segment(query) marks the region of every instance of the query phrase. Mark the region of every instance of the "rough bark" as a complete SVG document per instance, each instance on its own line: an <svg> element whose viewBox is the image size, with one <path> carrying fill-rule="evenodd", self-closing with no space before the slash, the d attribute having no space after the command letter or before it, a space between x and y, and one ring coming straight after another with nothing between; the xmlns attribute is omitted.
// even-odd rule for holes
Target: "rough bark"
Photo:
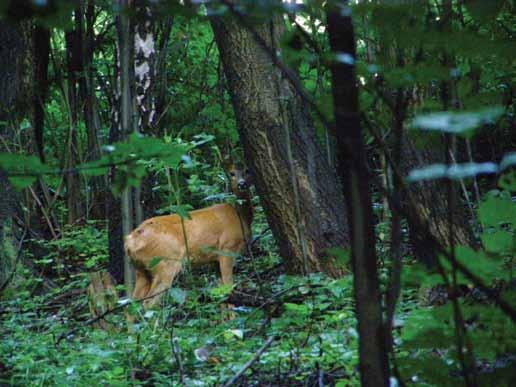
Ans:
<svg viewBox="0 0 516 387"><path fill-rule="evenodd" d="M254 175L256 187L273 233L279 244L281 254L287 263L286 267L293 273L323 271L331 275L337 276L343 274L343 268L332 259L325 257L325 249L348 246L349 242L344 201L334 172L330 167L318 144L314 127L308 108L291 84L273 63L271 52L276 53L283 27L281 18L259 25L253 24L252 28L271 50L265 49L258 42L252 31L239 20L228 17L224 18L214 17L211 21L224 69L246 158Z"/></svg>
<svg viewBox="0 0 516 387"><path fill-rule="evenodd" d="M411 184L405 195L411 195L414 200L404 202L410 207L406 210L419 216L422 223L427 223L432 237L449 247L452 239L454 245L465 245L477 247L471 226L468 222L465 209L462 205L454 205L453 224L453 239L450 234L449 219L449 201L447 187L442 181L424 181ZM413 169L420 168L435 163L443 163L445 147L443 139L437 136L433 137L433 141L418 147L415 135L407 134L404 138L402 150L401 172L405 177ZM436 258L435 250L431 241L429 241L426 234L419 234L416 230L410 229L411 244L417 257L430 266Z"/></svg>
<svg viewBox="0 0 516 387"><path fill-rule="evenodd" d="M94 272L89 275L90 280L90 284L87 289L88 303L92 318L97 318L110 310L115 309L118 299L118 295L114 285L113 280L109 273L104 271L100 271L98 272ZM110 331L116 331L116 327L105 319L99 319L94 325L95 327Z"/></svg>
<svg viewBox="0 0 516 387"><path fill-rule="evenodd" d="M32 75L30 63L32 59L32 24L27 22L11 23L0 20L0 121L10 124L30 115L33 89L32 84ZM0 294L5 288L11 279L15 266L12 230L11 223L17 209L20 210L19 200L14 189L10 184L6 173L0 168ZM7 139L12 138L14 131L10 130L11 125L0 124L0 134Z"/></svg>
<svg viewBox="0 0 516 387"><path fill-rule="evenodd" d="M341 1L338 8L330 8L328 14L328 31L331 49L335 53L349 55L350 59L347 64L337 60L331 65L333 95L336 124L335 136L337 144L338 171L343 180L349 214L349 224L351 232L351 245L356 316L358 321L361 386L377 387L389 385L389 368L383 326L375 246L374 222L370 189L370 178L366 159L367 155L361 127L356 76L354 62L356 55L355 37L350 12L345 12L348 1Z"/></svg>
<svg viewBox="0 0 516 387"><path fill-rule="evenodd" d="M12 23L0 20L0 115L0 121L7 121L14 118L15 113L24 112L29 112L31 108L32 97L31 93L32 77L28 76L32 67L30 63L32 55L31 44L32 25L28 22L16 23Z"/></svg>

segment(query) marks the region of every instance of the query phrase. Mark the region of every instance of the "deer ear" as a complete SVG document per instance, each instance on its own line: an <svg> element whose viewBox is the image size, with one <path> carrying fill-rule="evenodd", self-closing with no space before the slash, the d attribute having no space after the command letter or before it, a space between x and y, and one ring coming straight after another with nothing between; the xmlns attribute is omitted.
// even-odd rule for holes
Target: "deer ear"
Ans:
<svg viewBox="0 0 516 387"><path fill-rule="evenodd" d="M229 155L225 155L222 160L222 164L223 168L227 170L233 163L232 157Z"/></svg>

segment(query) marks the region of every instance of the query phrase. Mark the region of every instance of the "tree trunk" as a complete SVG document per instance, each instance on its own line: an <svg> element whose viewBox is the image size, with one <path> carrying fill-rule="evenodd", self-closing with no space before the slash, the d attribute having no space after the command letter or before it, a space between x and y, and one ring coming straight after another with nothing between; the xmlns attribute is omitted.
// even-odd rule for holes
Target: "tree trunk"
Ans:
<svg viewBox="0 0 516 387"><path fill-rule="evenodd" d="M44 150L44 120L45 116L44 111L45 103L48 90L48 71L50 48L50 30L42 26L35 26L33 39L34 45L34 87L33 110L33 122L36 146L42 163L45 161Z"/></svg>
<svg viewBox="0 0 516 387"><path fill-rule="evenodd" d="M133 115L133 95L132 84L134 72L134 37L129 16L127 12L132 3L130 0L118 0L120 12L117 19L117 40L120 76L119 78L120 94L120 104L119 114L121 126L120 127L122 136L125 137L134 130ZM122 232L124 236L129 234L134 227L133 216L133 196L129 188L122 193L121 204L121 210ZM124 280L127 294L131 294L134 283L134 271L131 265L129 257L124 254Z"/></svg>
<svg viewBox="0 0 516 387"><path fill-rule="evenodd" d="M361 127L358 103L358 94L354 63L356 56L355 38L351 17L336 5L328 11L328 30L331 49L335 53L342 53L350 56L350 61L345 63L335 61L332 65L332 87L336 124L335 132L339 173L344 181L350 222L352 261L354 277L354 289L359 338L360 373L362 386L376 387L389 385L389 369L382 318L381 302L377 269L372 201L370 190L370 178L366 159L367 155ZM347 1L341 1L343 7L348 7Z"/></svg>
<svg viewBox="0 0 516 387"><path fill-rule="evenodd" d="M112 278L108 272L104 271L97 271L99 272L94 272L89 275L90 283L87 289L88 301L90 312L93 318L97 318L116 307L118 299L118 295L113 282ZM105 319L99 319L94 325L95 327L110 331L116 331L116 327Z"/></svg>
<svg viewBox="0 0 516 387"><path fill-rule="evenodd" d="M16 116L20 116L20 112L26 113L30 112L32 108L31 104L33 101L32 95L33 89L33 72L29 71L33 68L32 59L33 55L31 46L32 32L32 24L26 21L14 24L7 21L0 20L0 118L1 121L7 121L12 119Z"/></svg>
<svg viewBox="0 0 516 387"><path fill-rule="evenodd" d="M449 218L449 210L447 186L440 181L423 181L410 184L408 191L404 194L412 196L411 205L407 210L419 217L422 224L428 224L432 237L449 247L451 239L456 245L479 246L475 240L463 206L459 205L454 206L453 223L453 239L450 235ZM438 135L432 138L432 144L427 143L422 147L417 146L417 134L408 133L404 138L402 149L401 173L406 177L412 169L419 168L435 163L442 163L444 156L444 140ZM422 235L411 229L410 234L411 243L417 257L427 264L432 265L436 258L432 242L428 240L426 235Z"/></svg>
<svg viewBox="0 0 516 387"><path fill-rule="evenodd" d="M134 39L135 57L134 70L135 68L135 96L136 108L138 113L137 130L143 133L151 133L156 121L156 108L154 88L156 72L155 69L156 49L155 41L154 16L151 7L141 0L137 0L135 5L136 7L136 18Z"/></svg>
<svg viewBox="0 0 516 387"><path fill-rule="evenodd" d="M13 276L16 264L11 233L9 230L11 229L11 219L15 212L15 208L17 204L16 195L8 180L7 175L4 171L0 169L0 196L3 200L0 200L0 295L5 288L7 287Z"/></svg>
<svg viewBox="0 0 516 387"><path fill-rule="evenodd" d="M67 68L68 107L69 109L69 133L67 146L65 156L65 168L71 170L75 168L78 161L78 150L77 133L78 115L80 103L80 96L78 92L78 81L82 74L82 53L81 49L82 41L82 19L81 8L79 7L74 11L75 25L74 30L65 33L66 46ZM73 224L81 216L80 181L78 173L68 172L66 176L67 194L68 223Z"/></svg>
<svg viewBox="0 0 516 387"><path fill-rule="evenodd" d="M87 141L88 147L86 157L87 161L99 159L100 155L100 143L98 138L100 130L100 121L95 90L96 85L95 80L95 70L93 67L93 59L95 40L95 30L94 28L96 20L95 9L95 0L82 0L83 4L85 19L85 32L82 45L84 74L81 78L80 87L80 93L82 102L84 121L87 132ZM89 197L86 215L88 219L93 219L100 220L104 219L104 214L102 206L106 192L106 177L90 177L87 182L90 188L86 193Z"/></svg>
<svg viewBox="0 0 516 387"><path fill-rule="evenodd" d="M289 271L299 273L322 271L334 276L342 275L345 269L334 260L325 257L327 248L348 246L349 242L344 201L336 177L318 143L313 123L308 108L291 84L274 65L271 53L275 56L279 46L279 40L284 29L281 18L277 17L272 22L251 26L271 50L264 49L250 30L235 18L212 17L211 21L224 68L246 158L254 174L256 188L259 194L273 233L279 244L281 254Z"/></svg>
<svg viewBox="0 0 516 387"><path fill-rule="evenodd" d="M0 125L0 134L7 140L14 138L14 131L8 129L14 127L14 122L30 116L34 93L33 80L34 72L30 71L33 66L32 26L31 22L23 22L12 24L0 20L0 121L6 122L10 125ZM0 295L8 285L13 276L16 263L14 257L14 239L12 235L12 218L17 210L21 212L20 199L11 185L5 172L0 168Z"/></svg>

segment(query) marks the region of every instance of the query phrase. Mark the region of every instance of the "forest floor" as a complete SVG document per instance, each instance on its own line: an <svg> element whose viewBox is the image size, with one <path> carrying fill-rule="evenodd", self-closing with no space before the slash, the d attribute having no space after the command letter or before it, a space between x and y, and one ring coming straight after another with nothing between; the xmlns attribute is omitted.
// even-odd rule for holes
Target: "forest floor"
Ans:
<svg viewBox="0 0 516 387"><path fill-rule="evenodd" d="M66 242L60 241L59 254L52 250L33 267L19 265L16 278L0 302L0 385L60 385L64 386L103 385L115 386L136 385L164 385L211 386L228 384L241 370L246 370L232 385L249 386L320 386L324 385L351 386L359 385L358 337L353 303L351 275L340 279L331 279L319 273L305 277L287 275L268 235L263 238L261 251L257 251L253 258L239 257L235 270L235 288L229 297L230 289L218 285L218 275L216 267L186 268L165 297L163 308L144 312L138 303L130 304L128 300L119 300L115 311L104 317L110 329L100 329L92 323L87 294L89 272L86 266L63 265L63 260L98 263L99 251L104 251L105 234L92 239L93 230L68 235L75 247L88 242L91 255L87 260L66 249ZM422 370L448 381L448 384L430 383L425 385L454 385L458 374L446 369L447 365L456 370L458 366L449 362L448 351L435 350L440 336L428 307L423 306L416 287L405 287L395 319L396 345L403 340L398 335L402 326L407 333L406 343L416 337L416 348L397 350L408 361L397 364L406 377ZM228 301L235 304L234 319L227 319L220 306ZM48 272L40 276L43 267L59 267L56 262L62 265L50 281ZM127 323L128 312L138 318L132 326ZM428 342L428 350L422 349L424 339ZM407 326L412 314L415 325ZM382 268L381 277L387 277Z"/></svg>

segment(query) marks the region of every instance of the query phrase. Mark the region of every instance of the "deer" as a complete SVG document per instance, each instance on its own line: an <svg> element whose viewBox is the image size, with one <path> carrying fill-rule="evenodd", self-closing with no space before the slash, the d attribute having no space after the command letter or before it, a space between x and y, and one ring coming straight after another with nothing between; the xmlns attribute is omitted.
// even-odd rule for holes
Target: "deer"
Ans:
<svg viewBox="0 0 516 387"><path fill-rule="evenodd" d="M158 304L164 292L170 288L175 278L181 271L184 263L189 260L193 266L218 262L222 284L233 286L233 271L236 257L243 253L251 236L251 227L253 216L248 170L241 164L236 164L230 159L225 159L223 166L229 179L231 190L238 200L235 204L223 203L192 211L183 219L176 214L153 217L146 220L125 237L125 250L135 269L136 279L132 299L142 300L145 311Z"/></svg>

